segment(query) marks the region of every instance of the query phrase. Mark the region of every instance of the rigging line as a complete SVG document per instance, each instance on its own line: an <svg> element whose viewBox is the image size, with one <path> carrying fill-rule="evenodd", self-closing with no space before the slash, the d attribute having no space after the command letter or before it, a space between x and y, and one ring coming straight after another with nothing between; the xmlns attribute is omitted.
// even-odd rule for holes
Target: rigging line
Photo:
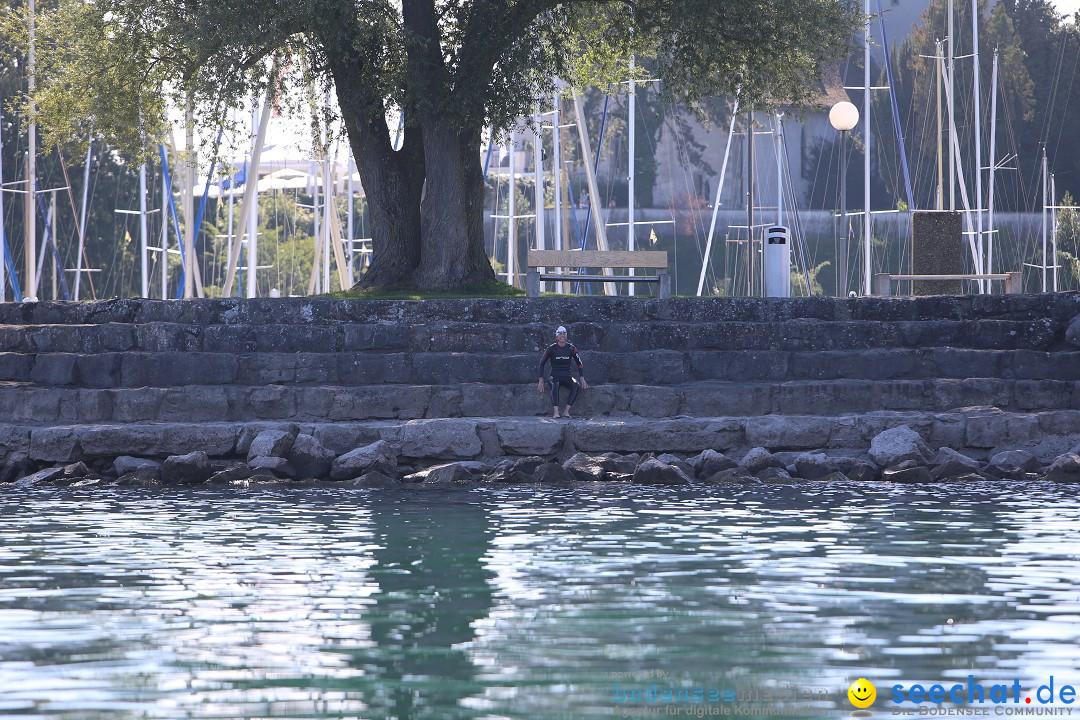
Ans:
<svg viewBox="0 0 1080 720"><path fill-rule="evenodd" d="M795 255L797 267L800 260L802 264L802 275L804 280L807 297L812 296L812 288L810 283L806 252L806 237L804 233L799 205L796 195L794 183L791 176L790 163L785 152L782 164L787 182L786 193L789 197L790 209L794 221L795 237L799 250ZM779 122L779 131L781 138L781 144L782 148L787 148L786 133L782 118Z"/></svg>
<svg viewBox="0 0 1080 720"><path fill-rule="evenodd" d="M1040 133L1040 138L1044 145L1048 142L1050 123L1052 122L1053 112L1055 106L1059 88L1059 84L1066 43L1059 41L1058 48L1058 55L1056 64L1053 75L1053 79L1050 86L1051 90L1047 98L1047 106L1044 112L1044 116L1043 127Z"/></svg>
<svg viewBox="0 0 1080 720"><path fill-rule="evenodd" d="M1062 114L1062 118L1067 116L1069 106L1071 102L1072 94L1075 84L1077 68L1080 63L1080 52L1073 55L1074 60L1069 82L1067 88L1067 93L1064 105L1065 110ZM1057 154L1057 150L1060 146L1061 138L1065 125L1063 118L1058 127L1058 135L1054 145L1055 153L1055 158ZM1068 38L1063 38L1062 43L1064 53L1064 46L1068 43Z"/></svg>
<svg viewBox="0 0 1080 720"><path fill-rule="evenodd" d="M903 131L900 122L899 113L894 90L894 80L887 36L883 19L884 15L881 4L881 0L877 0L879 24L884 55L886 74L888 80L890 104L899 145L900 158L904 176L906 196L909 208L913 206L913 197L910 176L906 156L906 151ZM865 152L870 152L868 147ZM869 207L865 211L869 213ZM869 214L865 216L869 219Z"/></svg>
<svg viewBox="0 0 1080 720"><path fill-rule="evenodd" d="M59 159L64 179L64 184L68 187L67 192L73 213L74 233L82 233L84 240L82 248L83 262L85 263L85 267L89 267L89 263L85 241L85 228L80 228L79 215L74 202L74 198L66 162L64 158L61 146L57 143L57 155ZM92 299L96 299L96 294L92 280L93 273L87 272L87 279L90 287Z"/></svg>
<svg viewBox="0 0 1080 720"><path fill-rule="evenodd" d="M607 124L610 95L605 93L605 98L601 125L596 149L594 165L594 177L598 170L604 139ZM592 218L592 203L590 202L586 215L585 223L584 234L581 240L581 245L580 249L584 251ZM602 215L602 211L598 207L597 212L598 223ZM581 268L578 273L583 275L587 269ZM588 162L587 157L583 161Z"/></svg>
<svg viewBox="0 0 1080 720"><path fill-rule="evenodd" d="M49 247L54 264L55 270L59 280L64 301L69 301L71 298L64 274L64 270L52 231L50 219L53 217L53 212L46 212L42 197L42 194L36 194L36 198L38 209L43 219L44 223L43 227L47 246ZM39 278L41 273L39 268Z"/></svg>

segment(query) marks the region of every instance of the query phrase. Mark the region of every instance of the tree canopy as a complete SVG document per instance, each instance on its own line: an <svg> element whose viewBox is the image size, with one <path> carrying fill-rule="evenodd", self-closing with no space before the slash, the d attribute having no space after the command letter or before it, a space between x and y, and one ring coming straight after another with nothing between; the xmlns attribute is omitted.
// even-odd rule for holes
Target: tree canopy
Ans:
<svg viewBox="0 0 1080 720"><path fill-rule="evenodd" d="M813 95L826 65L844 54L860 15L850 0L262 0L240 4L194 0L59 0L44 3L36 18L38 90L23 100L24 113L33 109L47 143L85 138L91 128L114 146L133 153L162 132L168 121L167 107L193 103L198 121L216 127L241 100L286 81L283 66L298 69L302 81L334 93L368 198L373 226L374 261L363 282L369 285L409 284L426 289L458 289L495 281L482 244L483 191L479 149L482 129L506 130L563 82L575 87L626 80L631 55L643 57L662 80L665 98L696 108L710 96L734 94L761 104L798 103ZM30 24L24 8L13 8L2 18L2 31L26 48ZM386 114L397 108L405 114L404 140L398 152L392 148Z"/></svg>

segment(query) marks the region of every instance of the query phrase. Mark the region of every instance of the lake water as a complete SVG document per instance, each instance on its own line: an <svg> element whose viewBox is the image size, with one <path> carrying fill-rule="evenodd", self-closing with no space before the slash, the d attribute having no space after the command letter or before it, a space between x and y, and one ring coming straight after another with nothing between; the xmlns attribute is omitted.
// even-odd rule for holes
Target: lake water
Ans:
<svg viewBox="0 0 1080 720"><path fill-rule="evenodd" d="M879 698L866 715L891 716L890 686L943 683L1022 683L1026 697L1048 679L1080 686L1080 503L1075 486L995 484L959 487L899 487L882 484L656 488L611 485L440 490L369 490L330 485L229 490L4 490L0 500L0 718L555 718L670 716L750 707L761 717L849 717L847 687L862 676L877 684Z"/></svg>

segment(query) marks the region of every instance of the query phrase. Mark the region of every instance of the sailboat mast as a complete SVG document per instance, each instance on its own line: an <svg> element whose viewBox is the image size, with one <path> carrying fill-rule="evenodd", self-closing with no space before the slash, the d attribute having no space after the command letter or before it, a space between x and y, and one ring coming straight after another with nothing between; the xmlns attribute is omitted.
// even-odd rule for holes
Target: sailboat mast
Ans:
<svg viewBox="0 0 1080 720"><path fill-rule="evenodd" d="M36 9L35 0L29 0L28 93L31 99L30 115L31 119L28 130L28 138L26 190L24 210L25 224L25 278L26 296L37 298L36 256L37 252L36 243L36 124L33 119L35 109L32 100L36 86L35 70L36 64L36 39L35 16Z"/></svg>
<svg viewBox="0 0 1080 720"><path fill-rule="evenodd" d="M947 7L948 16L947 23L947 55L948 71L946 80L948 119L950 128L955 127L954 82L955 75L954 20L954 9L953 0L948 0ZM949 211L956 211L955 200L956 166L954 153L950 152L949 157Z"/></svg>
<svg viewBox="0 0 1080 720"><path fill-rule="evenodd" d="M870 152L871 148L870 99L871 84L870 69L870 0L865 0L864 8L865 12L864 43L864 74L863 123L865 139L864 146L864 171L863 204L864 210L863 233L863 294L868 297L872 292L871 284L872 280L870 193Z"/></svg>
<svg viewBox="0 0 1080 720"><path fill-rule="evenodd" d="M994 225L994 214L995 204L994 200L996 161L996 134L997 122L996 118L998 89L998 52L995 48L992 67L992 79L989 152L988 164L989 168L988 187L988 214L987 251L987 273L993 273Z"/></svg>
<svg viewBox="0 0 1080 720"><path fill-rule="evenodd" d="M973 73L975 152L975 191L976 197L974 205L976 216L976 233L978 253L980 258L984 258L983 217L982 164L981 98L980 83L979 30L979 21L978 0L972 0ZM987 281L979 280L980 292L985 293L987 289Z"/></svg>

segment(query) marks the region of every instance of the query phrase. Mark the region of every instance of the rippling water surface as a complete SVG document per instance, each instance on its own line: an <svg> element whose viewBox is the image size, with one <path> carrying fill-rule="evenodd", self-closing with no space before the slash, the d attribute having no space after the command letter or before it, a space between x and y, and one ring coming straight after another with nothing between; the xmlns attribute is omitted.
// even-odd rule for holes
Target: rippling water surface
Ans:
<svg viewBox="0 0 1080 720"><path fill-rule="evenodd" d="M845 688L859 676L878 684L877 715L886 717L883 700L893 683L965 682L972 673L984 684L1019 678L1027 689L1053 676L1080 686L1080 513L1076 487L997 484L948 488L807 485L662 489L610 485L402 492L323 486L220 491L4 490L0 498L0 718L589 718L627 715L618 693L663 688L827 690L810 704L830 716L849 716Z"/></svg>

